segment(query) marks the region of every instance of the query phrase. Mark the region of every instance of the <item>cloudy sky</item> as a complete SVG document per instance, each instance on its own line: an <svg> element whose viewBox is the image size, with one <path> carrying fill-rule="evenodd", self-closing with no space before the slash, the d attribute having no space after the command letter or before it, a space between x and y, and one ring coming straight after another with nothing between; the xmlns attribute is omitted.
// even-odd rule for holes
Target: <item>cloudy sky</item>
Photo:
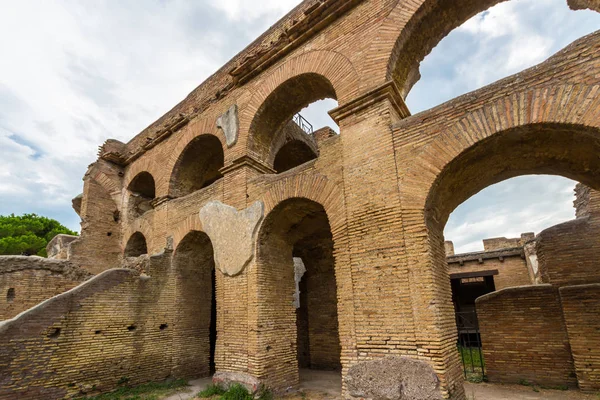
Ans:
<svg viewBox="0 0 600 400"><path fill-rule="evenodd" d="M93 1L63 0L2 0L0 16L0 195L0 214L33 212L55 218L74 229L79 230L79 219L70 206L70 199L82 191L82 178L87 166L95 159L97 148L108 137L126 142L182 99L199 84L293 7L298 0L118 0ZM422 65L422 79L413 89L407 101L414 114L542 61L577 38L600 28L600 15L587 11L569 11L564 0L514 0L495 7L475 17L443 40ZM557 177L521 177L488 188L459 207L452 216L446 229L446 236L454 241L458 251L478 250L482 238L517 234L527 231L537 232L550 225L573 218L572 199L573 182ZM336 104L326 100L303 113L316 127L332 123L324 112Z"/></svg>

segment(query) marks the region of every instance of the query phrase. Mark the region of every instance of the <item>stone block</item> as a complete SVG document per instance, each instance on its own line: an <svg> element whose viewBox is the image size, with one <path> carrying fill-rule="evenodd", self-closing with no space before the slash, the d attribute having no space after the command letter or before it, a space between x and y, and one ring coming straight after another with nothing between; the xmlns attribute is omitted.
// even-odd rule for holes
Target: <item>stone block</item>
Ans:
<svg viewBox="0 0 600 400"><path fill-rule="evenodd" d="M441 399L440 382L432 367L428 363L405 357L388 357L382 359L360 363L350 368L345 378L345 382L351 396L371 400L428 400Z"/></svg>

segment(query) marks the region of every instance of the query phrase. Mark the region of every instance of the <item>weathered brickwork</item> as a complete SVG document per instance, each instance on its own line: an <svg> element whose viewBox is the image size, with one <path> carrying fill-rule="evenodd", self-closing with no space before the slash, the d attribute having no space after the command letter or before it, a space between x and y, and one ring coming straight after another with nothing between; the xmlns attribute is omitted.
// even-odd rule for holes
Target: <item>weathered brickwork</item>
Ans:
<svg viewBox="0 0 600 400"><path fill-rule="evenodd" d="M35 257L13 256L0 258L0 321L9 319L41 302L75 287L92 275L66 261L51 260Z"/></svg>
<svg viewBox="0 0 600 400"><path fill-rule="evenodd" d="M448 268L444 247L443 229L450 213L469 196L500 180L528 173L552 173L568 176L600 190L600 32L584 37L538 66L412 117L403 100L418 75L417 64L451 29L500 0L471 0L463 2L376 0L306 0L166 114L126 144L111 140L101 146L99 159L84 176L84 196L73 202L82 217L82 237L69 246L70 261L95 274L120 266L131 238L143 236L148 254L162 253L142 276L130 271L112 270L1 327L0 398L57 398L87 390L109 391L124 375L134 383L172 376L202 375L209 371L212 357L217 371L249 374L278 390L298 384L298 343L310 354L302 363L319 368L341 368L344 377L352 366L391 355L414 357L430 364L440 379L440 392L445 398L464 399ZM198 211L214 200L242 210L259 201L264 207L264 220L257 229L253 257L232 277L215 270L213 289L210 249L222 245L223 239L205 234ZM329 113L341 129L338 136L324 129L311 138L287 129L296 111L321 98L337 99L339 107ZM293 256L303 257L307 270L304 295L306 310L295 311ZM298 147L308 151L293 159L281 152L294 141ZM571 1L572 6L598 9L596 0ZM308 329L299 335L298 315L305 315ZM557 371L566 371L569 362L566 356ZM213 292L216 303L216 322L211 308Z"/></svg>
<svg viewBox="0 0 600 400"><path fill-rule="evenodd" d="M564 317L569 335L570 344L575 365L579 386L582 390L593 391L600 391L600 350L598 346L600 342L600 284L592 284L564 287L560 288L560 295L563 307Z"/></svg>
<svg viewBox="0 0 600 400"><path fill-rule="evenodd" d="M577 212L577 219L548 228L539 234L536 243L536 249L538 256L541 277L544 282L559 286L595 283L600 283L600 272L597 261L597 255L600 250L600 241L589 238L598 238L600 234L600 192L579 185L576 191L577 197L575 204Z"/></svg>
<svg viewBox="0 0 600 400"><path fill-rule="evenodd" d="M170 254L151 258L147 270L148 276L140 276L135 271L118 269L109 271L95 277L73 290L56 297L20 315L17 319L6 321L0 325L0 333L3 338L0 348L0 399L48 399L109 390L117 386L119 380L134 384L154 380L161 380L170 376L182 366L181 358L186 356L184 346L173 347L174 337L186 331L172 313L172 307L175 295L175 285L168 278Z"/></svg>
<svg viewBox="0 0 600 400"><path fill-rule="evenodd" d="M536 384L550 386L568 385L573 387L577 385L567 332L563 319L558 289L550 285L539 285L530 287L508 288L476 299L477 312L479 319L487 377L490 382L518 383L524 380Z"/></svg>

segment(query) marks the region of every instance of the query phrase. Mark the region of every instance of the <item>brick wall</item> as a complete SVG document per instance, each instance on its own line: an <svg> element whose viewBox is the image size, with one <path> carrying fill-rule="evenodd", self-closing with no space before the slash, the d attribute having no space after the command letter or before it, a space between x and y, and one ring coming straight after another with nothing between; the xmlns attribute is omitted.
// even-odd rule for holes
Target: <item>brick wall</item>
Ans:
<svg viewBox="0 0 600 400"><path fill-rule="evenodd" d="M476 299L476 305L480 327L487 376L490 382L511 383L518 383L524 380L536 384L550 386L566 385L575 387L577 383L566 329L564 325L558 289L549 285L534 286L504 289Z"/></svg>
<svg viewBox="0 0 600 400"><path fill-rule="evenodd" d="M591 284L589 285L569 286L560 288L560 293L566 325L569 336L574 363L580 389L588 391L600 391L600 349L598 345L600 341L600 284Z"/></svg>
<svg viewBox="0 0 600 400"><path fill-rule="evenodd" d="M0 399L56 399L78 394L112 390L122 381L134 384L180 376L179 372L189 357L186 346L174 346L174 333L186 331L173 312L176 285L170 270L170 253L151 257L145 270L148 276L140 276L136 271L119 269L104 272L71 291L58 296L22 314L16 319L0 324ZM207 362L199 359L198 364Z"/></svg>
<svg viewBox="0 0 600 400"><path fill-rule="evenodd" d="M71 289L90 277L90 274L65 261L51 260L37 257L3 256L0 259L0 321L9 319L47 299Z"/></svg>

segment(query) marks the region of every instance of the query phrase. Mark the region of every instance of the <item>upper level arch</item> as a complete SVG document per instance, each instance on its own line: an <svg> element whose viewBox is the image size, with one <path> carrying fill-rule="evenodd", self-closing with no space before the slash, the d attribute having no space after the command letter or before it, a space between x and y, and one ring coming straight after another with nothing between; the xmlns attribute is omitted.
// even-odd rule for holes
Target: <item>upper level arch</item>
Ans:
<svg viewBox="0 0 600 400"><path fill-rule="evenodd" d="M403 97L406 97L412 87L420 79L419 66L421 62L446 35L475 15L495 5L508 0L478 0L463 2L428 0L420 0L413 2L398 1L395 7L386 19L379 30L379 35L372 45L365 62L369 69L362 72L366 75L362 86L374 86L390 80L395 81L398 86ZM574 9L586 7L600 12L600 6L595 0L569 0L568 4ZM385 48L390 57L385 61L381 55Z"/></svg>
<svg viewBox="0 0 600 400"><path fill-rule="evenodd" d="M224 153L222 144L219 138L211 134L202 134L189 141L178 156L174 164L171 174L169 184L169 195L172 197L180 197L185 196L210 185L223 176L220 171L224 165Z"/></svg>
<svg viewBox="0 0 600 400"><path fill-rule="evenodd" d="M242 143L248 154L271 167L274 157L274 145L276 137L297 112L313 102L327 98L336 100L341 103L347 102L356 96L358 88L358 76L351 62L339 53L328 51L311 51L287 60L254 85L248 89L252 96L240 114L240 130L242 134Z"/></svg>
<svg viewBox="0 0 600 400"><path fill-rule="evenodd" d="M156 197L156 187L154 178L149 172L143 171L136 175L127 186L128 194L129 192L128 204L129 212L134 218L142 215L153 208L152 206L152 202Z"/></svg>

